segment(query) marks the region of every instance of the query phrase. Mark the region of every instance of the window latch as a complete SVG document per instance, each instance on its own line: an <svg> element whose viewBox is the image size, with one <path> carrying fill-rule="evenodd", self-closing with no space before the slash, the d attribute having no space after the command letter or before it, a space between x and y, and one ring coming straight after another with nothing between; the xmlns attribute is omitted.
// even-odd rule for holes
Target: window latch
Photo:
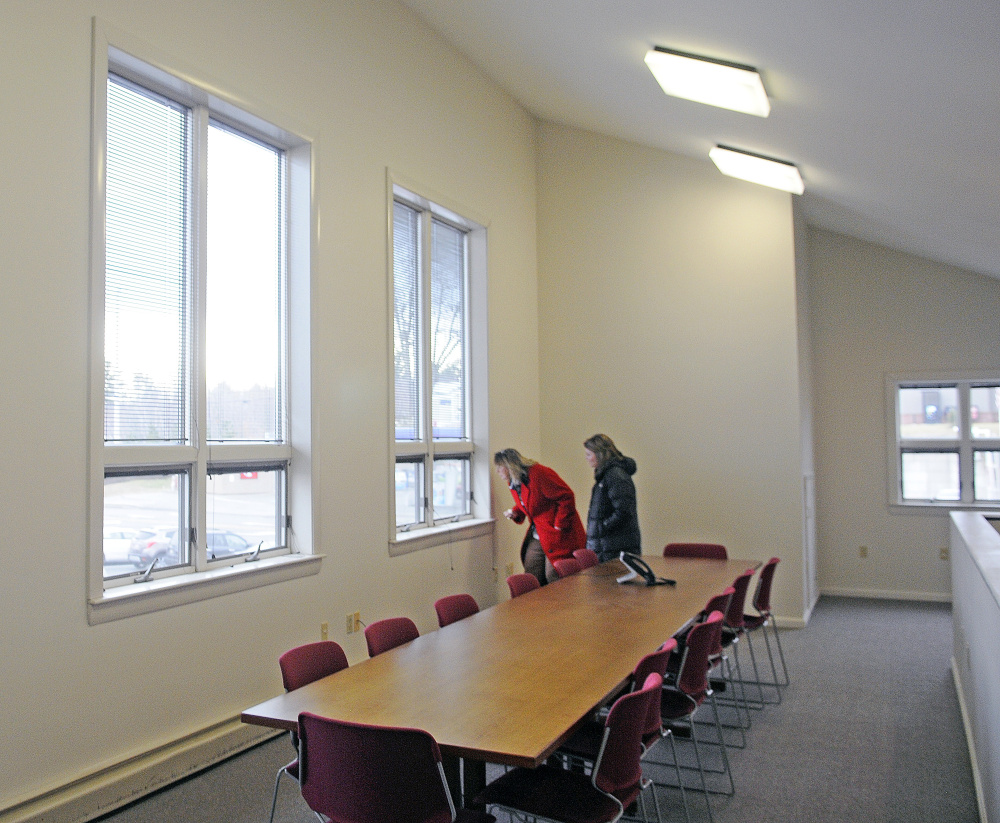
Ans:
<svg viewBox="0 0 1000 823"><path fill-rule="evenodd" d="M245 562L250 562L258 560L264 540L261 540L258 545L250 555L245 558Z"/></svg>
<svg viewBox="0 0 1000 823"><path fill-rule="evenodd" d="M153 559L147 568L135 578L135 583L140 583L147 582L150 578L150 576L159 559L158 557Z"/></svg>

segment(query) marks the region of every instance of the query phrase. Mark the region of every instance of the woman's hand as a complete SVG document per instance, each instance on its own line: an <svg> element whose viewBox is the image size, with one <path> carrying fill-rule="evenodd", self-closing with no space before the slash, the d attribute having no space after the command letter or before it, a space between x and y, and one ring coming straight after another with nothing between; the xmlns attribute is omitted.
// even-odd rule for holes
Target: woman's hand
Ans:
<svg viewBox="0 0 1000 823"><path fill-rule="evenodd" d="M512 520L513 518L513 509L511 508L503 512L503 516L507 518Z"/></svg>

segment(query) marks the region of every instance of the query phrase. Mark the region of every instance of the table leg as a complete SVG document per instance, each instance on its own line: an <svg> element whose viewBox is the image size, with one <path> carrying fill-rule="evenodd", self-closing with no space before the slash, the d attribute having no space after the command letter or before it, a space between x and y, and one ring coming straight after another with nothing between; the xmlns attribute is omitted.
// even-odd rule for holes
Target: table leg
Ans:
<svg viewBox="0 0 1000 823"><path fill-rule="evenodd" d="M459 757L442 753L442 763L456 809L471 806L471 800L486 786L486 765L484 761L472 760L463 760Z"/></svg>
<svg viewBox="0 0 1000 823"><path fill-rule="evenodd" d="M463 789L466 800L465 807L484 808L481 806L477 806L472 801L486 786L486 761L465 759L463 763Z"/></svg>

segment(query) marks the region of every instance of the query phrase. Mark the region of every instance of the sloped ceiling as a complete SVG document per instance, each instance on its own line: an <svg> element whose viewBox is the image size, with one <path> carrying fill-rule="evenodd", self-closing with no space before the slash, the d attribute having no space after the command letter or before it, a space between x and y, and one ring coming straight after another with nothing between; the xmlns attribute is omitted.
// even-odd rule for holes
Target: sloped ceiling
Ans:
<svg viewBox="0 0 1000 823"><path fill-rule="evenodd" d="M705 160L712 145L722 143L791 161L800 166L807 188L800 203L808 223L1000 278L1000 1L856 0L782 2L778 0L687 2L665 0L401 0L537 117ZM758 67L773 105L766 120L664 96L643 62L644 55L654 44Z"/></svg>

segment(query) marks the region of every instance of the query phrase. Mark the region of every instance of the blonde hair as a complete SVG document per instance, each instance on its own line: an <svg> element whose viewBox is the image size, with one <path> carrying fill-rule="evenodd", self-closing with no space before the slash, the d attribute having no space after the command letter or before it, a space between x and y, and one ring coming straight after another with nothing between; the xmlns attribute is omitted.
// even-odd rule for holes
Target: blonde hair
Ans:
<svg viewBox="0 0 1000 823"><path fill-rule="evenodd" d="M620 459L624 456L615 445L611 438L604 434L598 433L585 440L583 445L597 457L597 464L595 468L595 474L601 471L609 460Z"/></svg>
<svg viewBox="0 0 1000 823"><path fill-rule="evenodd" d="M510 475L512 483L519 484L528 481L528 470L530 466L535 465L537 461L523 457L516 449L508 448L496 452L494 456L494 464L498 466L504 466L508 471Z"/></svg>

